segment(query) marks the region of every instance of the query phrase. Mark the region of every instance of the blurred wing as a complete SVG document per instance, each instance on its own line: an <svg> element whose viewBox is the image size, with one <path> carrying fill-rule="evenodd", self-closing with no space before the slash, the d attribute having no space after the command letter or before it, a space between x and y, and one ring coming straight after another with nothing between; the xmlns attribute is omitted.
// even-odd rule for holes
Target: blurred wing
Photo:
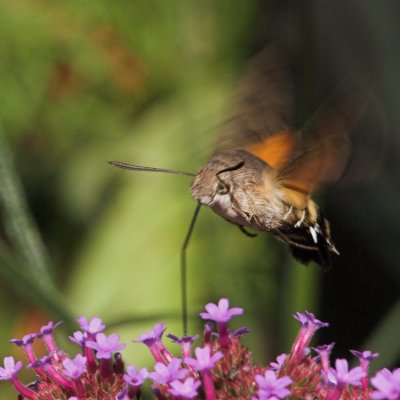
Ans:
<svg viewBox="0 0 400 400"><path fill-rule="evenodd" d="M293 104L292 89L287 65L283 62L283 58L277 45L271 45L263 50L250 61L247 71L237 93L233 108L234 112L232 117L221 127L217 151L233 148L244 148L254 153L272 165L281 166L289 157L294 147L294 137L292 133L292 112Z"/></svg>
<svg viewBox="0 0 400 400"><path fill-rule="evenodd" d="M349 83L346 79L315 115L301 132L308 138L302 150L295 155L287 164L282 167L278 174L278 181L287 191L287 196L296 204L305 204L306 200L311 192L322 186L331 184L338 180L344 173L352 153L352 146L351 133L363 115L370 94L362 88Z"/></svg>

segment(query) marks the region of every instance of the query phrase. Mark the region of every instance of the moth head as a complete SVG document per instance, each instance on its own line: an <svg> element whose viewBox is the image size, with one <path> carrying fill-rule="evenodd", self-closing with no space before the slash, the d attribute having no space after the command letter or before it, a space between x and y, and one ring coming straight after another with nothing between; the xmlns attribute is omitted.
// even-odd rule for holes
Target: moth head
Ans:
<svg viewBox="0 0 400 400"><path fill-rule="evenodd" d="M195 177L191 189L192 197L203 205L210 206L215 200L225 196L231 196L234 191L251 179L250 176L255 177L257 171L252 171L253 167L253 156L242 150L231 150L223 152L217 153L204 167Z"/></svg>
<svg viewBox="0 0 400 400"><path fill-rule="evenodd" d="M220 196L229 195L232 189L232 181L230 177L225 174L221 177L218 173L220 171L216 171L207 164L196 176L193 182L191 189L192 197L199 202L204 205L208 206L212 204L216 196Z"/></svg>

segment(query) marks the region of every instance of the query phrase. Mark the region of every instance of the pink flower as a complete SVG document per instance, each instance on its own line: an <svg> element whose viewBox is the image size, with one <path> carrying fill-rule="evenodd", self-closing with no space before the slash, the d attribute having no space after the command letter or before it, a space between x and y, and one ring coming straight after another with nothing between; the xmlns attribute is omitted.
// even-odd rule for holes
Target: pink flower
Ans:
<svg viewBox="0 0 400 400"><path fill-rule="evenodd" d="M264 375L256 375L255 379L257 383L259 388L258 395L258 399L269 399L273 397L277 399L282 399L290 395L291 391L286 387L292 384L293 380L286 376L279 378L277 377L275 372L270 370L266 370Z"/></svg>
<svg viewBox="0 0 400 400"><path fill-rule="evenodd" d="M112 334L108 337L102 333L96 333L96 341L86 341L86 346L92 349L96 350L96 359L110 359L113 353L120 350L125 348L127 346L123 343L119 343L120 336L116 334Z"/></svg>
<svg viewBox="0 0 400 400"><path fill-rule="evenodd" d="M217 352L211 356L211 350L209 346L205 346L204 348L197 347L195 350L196 359L190 358L185 359L185 363L190 365L197 371L202 371L212 369L218 360L220 360L223 356L221 352Z"/></svg>
<svg viewBox="0 0 400 400"><path fill-rule="evenodd" d="M229 309L229 303L228 299L223 298L219 300L218 305L212 303L208 303L205 307L207 312L200 313L201 318L215 321L216 322L226 322L230 320L232 316L239 315L243 314L243 309L236 307Z"/></svg>
<svg viewBox="0 0 400 400"><path fill-rule="evenodd" d="M342 387L347 384L355 386L361 386L361 379L365 376L365 372L363 371L361 367L355 367L349 371L348 366L347 360L343 359L337 359L335 363L336 369L330 367L326 376L326 381L330 384L337 386Z"/></svg>
<svg viewBox="0 0 400 400"><path fill-rule="evenodd" d="M392 372L385 368L379 371L371 380L372 385L378 390L373 392L371 396L373 400L381 400L385 399L390 400L398 400L400 397L400 368L396 369Z"/></svg>

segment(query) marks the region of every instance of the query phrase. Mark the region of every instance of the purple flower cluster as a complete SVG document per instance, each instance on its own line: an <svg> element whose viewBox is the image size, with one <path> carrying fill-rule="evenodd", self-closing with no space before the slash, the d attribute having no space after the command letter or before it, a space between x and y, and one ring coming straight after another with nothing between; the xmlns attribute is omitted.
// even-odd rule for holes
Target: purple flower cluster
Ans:
<svg viewBox="0 0 400 400"><path fill-rule="evenodd" d="M232 317L243 313L242 308L230 308L228 299L221 299L218 304L208 303L200 316L204 319L213 322L206 322L201 345L192 350L193 343L199 339L199 335L179 338L171 334L167 335L173 342L181 347L181 358L174 357L161 341L166 328L161 322L137 340L148 347L155 360L153 371L131 365L126 367L119 351L125 349L125 344L119 342L119 335L102 333L106 327L99 318L94 317L90 320L84 317L77 318L81 330L73 333L70 339L82 349L73 359L57 347L53 333L58 324L50 323L40 329L40 333L27 335L10 341L23 349L28 361L27 367L33 369L37 375L37 382L26 387L17 376L23 364L10 356L4 358L4 366L0 368L0 380L9 380L19 394L19 399L48 400L62 399L77 400L104 398L115 400L140 399L143 385L148 379L154 398L161 400L179 400L194 399L219 400L238 399L265 400L293 399L340 400L400 400L400 368L393 371L384 368L369 380L368 375L369 363L379 355L370 351L351 351L359 361L359 366L350 369L346 359L336 359L332 365L329 357L334 344L325 345L310 349L309 344L316 330L329 325L318 320L311 312L298 313L294 316L300 323L300 330L289 354L280 354L267 368L253 364L249 350L240 344L240 336L249 331L245 327L233 332L229 330L228 323ZM49 354L38 359L32 347L34 340L43 340Z"/></svg>

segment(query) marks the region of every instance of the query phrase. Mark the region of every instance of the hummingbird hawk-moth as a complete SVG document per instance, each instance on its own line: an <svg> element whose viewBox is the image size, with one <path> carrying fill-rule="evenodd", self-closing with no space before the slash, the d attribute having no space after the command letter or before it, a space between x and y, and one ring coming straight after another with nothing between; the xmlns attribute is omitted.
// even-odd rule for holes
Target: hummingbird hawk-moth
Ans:
<svg viewBox="0 0 400 400"><path fill-rule="evenodd" d="M351 155L350 133L361 114L367 96L349 82L341 85L303 129L297 131L293 128L292 115L293 95L287 68L276 46L271 46L262 51L249 63L248 70L238 90L233 116L222 128L215 153L203 168L196 174L160 168L146 167L111 161L113 166L140 171L153 171L177 173L194 176L191 191L192 197L201 205L209 207L220 216L244 230L249 227L258 231L271 232L275 237L289 246L295 258L306 264L312 260L324 267L330 267L332 254L339 254L331 238L330 225L312 198L313 192L339 179L345 170Z"/></svg>

